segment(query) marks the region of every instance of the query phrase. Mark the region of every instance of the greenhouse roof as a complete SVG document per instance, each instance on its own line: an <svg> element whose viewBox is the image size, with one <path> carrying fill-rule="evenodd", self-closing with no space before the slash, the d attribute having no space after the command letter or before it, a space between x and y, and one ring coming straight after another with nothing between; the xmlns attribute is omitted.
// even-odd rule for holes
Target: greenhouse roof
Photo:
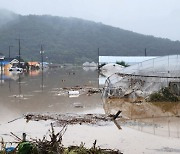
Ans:
<svg viewBox="0 0 180 154"><path fill-rule="evenodd" d="M123 61L128 64L131 65L141 62L151 59L155 58L157 57L151 56L99 56L99 61L100 65L102 63L114 63Z"/></svg>
<svg viewBox="0 0 180 154"><path fill-rule="evenodd" d="M151 59L141 62L131 66L127 67L124 69L123 69L122 73L128 74L141 75L158 76L175 77L179 77L180 71L180 55L167 55L169 56L164 56Z"/></svg>

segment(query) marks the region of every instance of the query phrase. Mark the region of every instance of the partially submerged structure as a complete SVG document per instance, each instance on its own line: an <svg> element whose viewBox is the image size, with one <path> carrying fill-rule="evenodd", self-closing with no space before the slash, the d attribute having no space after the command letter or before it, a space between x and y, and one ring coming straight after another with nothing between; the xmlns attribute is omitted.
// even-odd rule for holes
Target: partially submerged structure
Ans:
<svg viewBox="0 0 180 154"><path fill-rule="evenodd" d="M145 98L151 94L159 91L163 88L168 87L171 91L173 93L176 95L180 95L180 55L172 55L170 56L166 56L155 58L141 62L139 63L125 68L118 73L116 73L107 78L106 83L105 81L105 86L103 95L105 96L112 97L116 97L120 98L124 97L129 98L133 100L136 100L140 98L144 99Z"/></svg>
<svg viewBox="0 0 180 154"><path fill-rule="evenodd" d="M14 67L18 67L19 64L23 67L25 66L25 61L22 59L21 58L19 63L19 59L18 57L14 58L6 58L4 55L3 59L1 59L1 55L0 54L0 58L2 69L4 70L8 70L13 66Z"/></svg>
<svg viewBox="0 0 180 154"><path fill-rule="evenodd" d="M83 62L83 67L97 67L97 64L94 62L85 62L84 64Z"/></svg>
<svg viewBox="0 0 180 154"><path fill-rule="evenodd" d="M31 70L35 70L40 68L40 66L39 62L34 61L30 61L29 63L28 61L29 69Z"/></svg>

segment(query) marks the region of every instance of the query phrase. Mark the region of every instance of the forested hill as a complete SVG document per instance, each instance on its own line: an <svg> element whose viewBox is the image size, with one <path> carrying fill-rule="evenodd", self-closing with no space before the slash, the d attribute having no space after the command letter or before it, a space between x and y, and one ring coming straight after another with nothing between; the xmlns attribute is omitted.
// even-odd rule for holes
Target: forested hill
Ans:
<svg viewBox="0 0 180 154"><path fill-rule="evenodd" d="M157 37L143 35L113 27L102 24L75 18L69 18L50 16L46 15L40 16L35 15L23 16L14 14L7 17L0 11L0 52L8 56L8 49L9 45L14 45L11 49L11 54L15 56L18 54L18 41L15 39L21 38L21 53L23 58L27 60L33 59L34 60L40 60L40 45L42 44L44 48L45 53L46 61L49 61L59 63L82 63L86 61L97 61L98 51L98 47L100 50L100 55L112 55L131 56L135 55L142 56L144 55L144 50L146 47L148 56L156 56L171 54L176 54L180 53L180 41L170 41L169 39L155 38Z"/></svg>

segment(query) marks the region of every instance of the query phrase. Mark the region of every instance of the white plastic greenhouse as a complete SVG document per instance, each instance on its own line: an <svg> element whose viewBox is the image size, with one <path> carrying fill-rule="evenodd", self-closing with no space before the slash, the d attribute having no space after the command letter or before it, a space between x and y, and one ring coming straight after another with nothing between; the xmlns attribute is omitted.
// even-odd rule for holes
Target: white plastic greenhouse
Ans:
<svg viewBox="0 0 180 154"><path fill-rule="evenodd" d="M151 94L152 93L160 90L161 88L168 87L177 95L180 95L180 55L173 55L169 56L166 56L155 58L141 62L137 64L124 68L121 72L117 73L114 74L107 78L105 85L104 92L104 96L110 96L121 97L128 96L126 97L136 98L140 97L144 98Z"/></svg>
<svg viewBox="0 0 180 154"><path fill-rule="evenodd" d="M172 55L170 56L166 56L155 58L141 62L137 64L131 66L124 69L122 73L129 74L139 75L154 76L174 77L176 77L180 76L180 55Z"/></svg>

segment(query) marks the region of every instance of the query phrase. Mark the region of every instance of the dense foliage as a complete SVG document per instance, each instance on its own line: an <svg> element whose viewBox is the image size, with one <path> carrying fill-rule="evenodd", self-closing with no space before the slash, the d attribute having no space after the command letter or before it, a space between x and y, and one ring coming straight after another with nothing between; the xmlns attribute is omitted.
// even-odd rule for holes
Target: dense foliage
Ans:
<svg viewBox="0 0 180 154"><path fill-rule="evenodd" d="M131 56L135 55L142 56L144 55L144 50L146 47L148 56L155 56L171 54L177 54L180 48L180 41L171 41L168 39L156 38L152 36L147 36L105 25L101 23L97 23L80 19L74 18L68 18L45 15L41 16L33 15L24 16L18 15L8 16L9 21L2 21L7 18L2 18L3 14L0 10L0 19L1 23L5 23L0 25L0 52L8 56L8 50L9 45L15 46L11 48L11 54L15 56L18 54L18 42L16 39L20 37L21 39L21 49L22 55L25 59L30 60L40 60L40 45L42 44L44 48L45 52L45 60L58 63L81 63L87 61L97 61L98 52L98 48L100 48L100 55L112 55Z"/></svg>

